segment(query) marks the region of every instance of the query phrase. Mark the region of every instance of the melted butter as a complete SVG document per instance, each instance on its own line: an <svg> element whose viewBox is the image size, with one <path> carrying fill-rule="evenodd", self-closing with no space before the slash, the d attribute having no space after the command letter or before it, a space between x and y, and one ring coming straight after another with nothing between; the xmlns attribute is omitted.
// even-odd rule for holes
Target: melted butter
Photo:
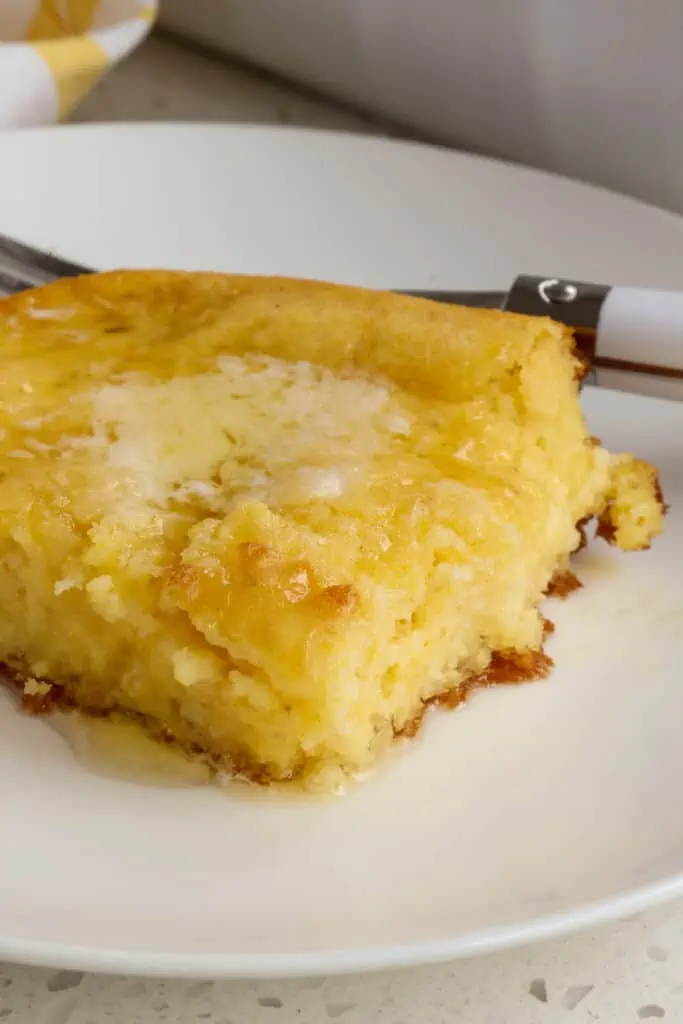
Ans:
<svg viewBox="0 0 683 1024"><path fill-rule="evenodd" d="M129 783L166 788L184 788L211 785L233 798L263 801L278 799L310 799L312 795L291 784L275 783L268 786L260 786L242 777L214 771L208 764L195 757L190 757L178 747L160 742L149 735L141 724L131 719L111 717L105 718L93 717L74 710L52 712L42 719L65 739L78 763L88 771L99 776Z"/></svg>
<svg viewBox="0 0 683 1024"><path fill-rule="evenodd" d="M581 582L585 585L591 583L594 579L614 577L622 570L621 562L613 555L608 552L597 552L589 548L579 553L574 560L573 565Z"/></svg>
<svg viewBox="0 0 683 1024"><path fill-rule="evenodd" d="M109 778L151 786L174 788L204 785L214 781L215 774L206 763L188 756L179 748L153 740L138 722L121 718L94 718L72 711L57 711L46 717L49 724L66 740L79 764L95 774Z"/></svg>

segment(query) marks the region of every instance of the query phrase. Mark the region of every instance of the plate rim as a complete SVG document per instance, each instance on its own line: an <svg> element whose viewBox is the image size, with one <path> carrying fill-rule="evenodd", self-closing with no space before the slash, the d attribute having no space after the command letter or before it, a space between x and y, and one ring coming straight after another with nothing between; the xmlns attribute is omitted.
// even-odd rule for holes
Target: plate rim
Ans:
<svg viewBox="0 0 683 1024"><path fill-rule="evenodd" d="M115 948L95 950L74 944L60 945L45 941L8 939L0 933L0 959L19 965L140 977L197 980L279 980L367 973L431 965L500 952L565 936L649 910L683 895L683 875L683 870L659 880L576 906L570 910L536 917L517 925L495 926L449 938L364 948L340 948L322 952L225 954L217 953L152 953L145 951L132 952Z"/></svg>
<svg viewBox="0 0 683 1024"><path fill-rule="evenodd" d="M361 144L368 147L393 148L437 153L471 164L498 167L533 178L552 181L594 194L615 199L634 209L642 210L683 227L683 214L617 190L558 172L528 165L518 161L455 148L439 141L361 132L348 129L260 122L227 122L212 120L185 121L181 120L158 121L146 120L128 122L110 121L26 126L0 135L0 147L17 138L24 139L45 136L54 136L116 133L146 136L150 134L171 134L178 131L194 134L208 129L218 134L245 134L290 138L322 137Z"/></svg>

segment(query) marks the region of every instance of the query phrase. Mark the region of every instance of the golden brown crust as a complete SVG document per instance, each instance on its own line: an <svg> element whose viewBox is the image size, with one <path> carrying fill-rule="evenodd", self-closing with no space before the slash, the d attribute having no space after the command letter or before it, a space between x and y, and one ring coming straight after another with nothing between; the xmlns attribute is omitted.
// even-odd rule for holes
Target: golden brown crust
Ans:
<svg viewBox="0 0 683 1024"><path fill-rule="evenodd" d="M466 685L470 690L493 685L500 685L517 684L547 677L553 665L552 659L542 650L515 651L506 650L493 653L490 664L483 672L471 678ZM449 706L448 695L438 698L438 703Z"/></svg>
<svg viewBox="0 0 683 1024"><path fill-rule="evenodd" d="M296 350L298 357L340 371L358 366L392 380L409 390L424 391L445 399L462 397L462 362L473 372L482 364L482 386L486 386L493 365L501 381L519 365L520 352L532 350L541 329L573 350L572 332L551 320L486 309L470 309L397 294L308 280L221 274L142 270L110 272L59 281L0 301L0 315L8 318L27 316L39 308L94 307L105 333L115 326L117 345L125 345L126 333L138 319L150 324L151 347L164 344L177 328L172 319L175 310L182 309L183 329L192 339L220 324L226 352L252 351L281 358ZM482 344L495 357L492 363L481 359ZM270 330L274 309L280 322L277 330Z"/></svg>
<svg viewBox="0 0 683 1024"><path fill-rule="evenodd" d="M452 710L460 706L477 690L496 685L512 685L547 678L553 665L552 659L541 649L533 651L504 651L494 652L487 668L482 672L474 674L454 687L448 688L422 704L421 709L395 734L402 738L412 739L418 734L430 706L442 707ZM548 620L544 620L550 628L548 634L555 628Z"/></svg>
<svg viewBox="0 0 683 1024"><path fill-rule="evenodd" d="M577 590L582 588L582 584L575 574L570 570L560 570L554 574L547 587L545 593L547 597L555 597L564 599Z"/></svg>
<svg viewBox="0 0 683 1024"><path fill-rule="evenodd" d="M610 545L614 545L616 541L616 529L610 517L611 506L607 505L603 512L598 516L595 536L603 540Z"/></svg>
<svg viewBox="0 0 683 1024"><path fill-rule="evenodd" d="M331 607L336 612L344 614L351 614L357 607L360 600L360 596L357 590L350 584L344 585L334 585L327 587L320 592L320 599L326 607Z"/></svg>
<svg viewBox="0 0 683 1024"><path fill-rule="evenodd" d="M579 534L579 542L574 553L577 553L586 548L588 542L587 535L587 528L593 517L585 517L577 522L576 527Z"/></svg>
<svg viewBox="0 0 683 1024"><path fill-rule="evenodd" d="M237 547L238 556L241 566L246 574L253 577L270 567L278 560L277 552L272 548L262 543L252 542L242 542Z"/></svg>
<svg viewBox="0 0 683 1024"><path fill-rule="evenodd" d="M75 711L90 718L101 719L113 718L130 720L139 724L151 738L166 745L172 745L189 757L203 759L213 771L242 777L260 785L269 785L274 781L285 781L279 778L275 780L262 765L233 757L229 760L223 756L207 750L198 743L183 743L167 728L157 720L130 709L93 707L75 701L64 687L48 682L49 691L38 694L25 693L25 685L29 676L17 669L0 663L0 683L18 694L22 709L33 716L44 716L56 711Z"/></svg>
<svg viewBox="0 0 683 1024"><path fill-rule="evenodd" d="M542 650L530 651L495 651L487 668L465 680L456 687L446 689L421 705L417 713L395 734L396 738L409 739L416 737L431 706L453 710L469 698L476 690L496 685L512 685L546 678L553 665L552 659ZM166 744L172 744L183 750L188 756L202 758L213 770L239 776L259 785L268 785L275 781L265 767L249 760L232 757L230 761L196 744L183 744L168 730L155 721L135 712L119 708L108 710L88 707L78 704L78 711L91 717L106 718L112 715L128 718L141 724L152 738ZM28 676L16 668L0 664L0 684L8 685L20 696L22 708L32 715L45 715L60 709L73 709L77 706L63 687L46 681L50 687L48 693L28 694L23 689ZM546 636L554 628L548 620L544 620ZM344 590L353 588L328 588L328 590ZM297 773L293 772L290 780L296 780Z"/></svg>
<svg viewBox="0 0 683 1024"><path fill-rule="evenodd" d="M596 536L610 544L629 550L648 550L653 537L662 530L664 516L668 511L668 506L664 501L658 472L655 467L644 461L630 456L621 458L617 465L612 484L612 493L597 518ZM629 492L632 486L629 477L639 479L645 494L649 496L650 502L649 518L654 524L638 531L640 535L632 536L626 541L622 535L629 529L633 533L633 515L624 515L623 504L628 508ZM626 472L625 477L619 474L623 468ZM641 515L641 521L646 521L645 517Z"/></svg>
<svg viewBox="0 0 683 1024"><path fill-rule="evenodd" d="M575 378L580 382L586 379L590 372L593 366L594 350L594 342L590 336L583 336L578 332L570 332L572 341L573 353L576 361Z"/></svg>
<svg viewBox="0 0 683 1024"><path fill-rule="evenodd" d="M655 492L656 498L660 505L663 514L666 515L670 508L669 504L665 502L663 494L658 470L654 467L653 471Z"/></svg>

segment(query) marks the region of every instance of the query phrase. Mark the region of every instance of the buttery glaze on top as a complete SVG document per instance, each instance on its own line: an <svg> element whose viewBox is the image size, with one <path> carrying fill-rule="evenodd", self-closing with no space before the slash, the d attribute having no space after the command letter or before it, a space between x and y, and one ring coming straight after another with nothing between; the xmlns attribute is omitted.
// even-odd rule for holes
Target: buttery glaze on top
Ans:
<svg viewBox="0 0 683 1024"><path fill-rule="evenodd" d="M618 546L641 547L662 526L652 469L628 457L614 458L591 439L581 415L571 337L551 321L441 306L419 300L307 282L201 274L121 272L62 282L0 302L0 657L31 687L58 683L76 706L96 714L123 712L143 717L151 731L230 771L262 781L294 780L332 790L341 776L367 771L424 704L487 670L493 654L538 652L545 632L539 605L549 581L579 543L577 521L608 514Z"/></svg>

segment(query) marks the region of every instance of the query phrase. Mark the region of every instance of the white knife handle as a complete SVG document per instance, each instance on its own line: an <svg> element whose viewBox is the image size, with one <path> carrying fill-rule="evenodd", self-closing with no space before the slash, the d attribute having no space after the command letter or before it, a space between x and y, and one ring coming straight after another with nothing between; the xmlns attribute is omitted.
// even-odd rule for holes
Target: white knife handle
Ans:
<svg viewBox="0 0 683 1024"><path fill-rule="evenodd" d="M660 290L601 285L555 278L544 278L522 275L516 279L503 305L504 309L529 315L547 315L574 329L582 352L587 356L596 368L607 367L611 371L627 372L679 381L683 380L683 292L671 292Z"/></svg>
<svg viewBox="0 0 683 1024"><path fill-rule="evenodd" d="M649 367L683 371L683 293L616 286L610 289L601 306L597 324L595 349L596 361L606 360L630 364L645 364Z"/></svg>

